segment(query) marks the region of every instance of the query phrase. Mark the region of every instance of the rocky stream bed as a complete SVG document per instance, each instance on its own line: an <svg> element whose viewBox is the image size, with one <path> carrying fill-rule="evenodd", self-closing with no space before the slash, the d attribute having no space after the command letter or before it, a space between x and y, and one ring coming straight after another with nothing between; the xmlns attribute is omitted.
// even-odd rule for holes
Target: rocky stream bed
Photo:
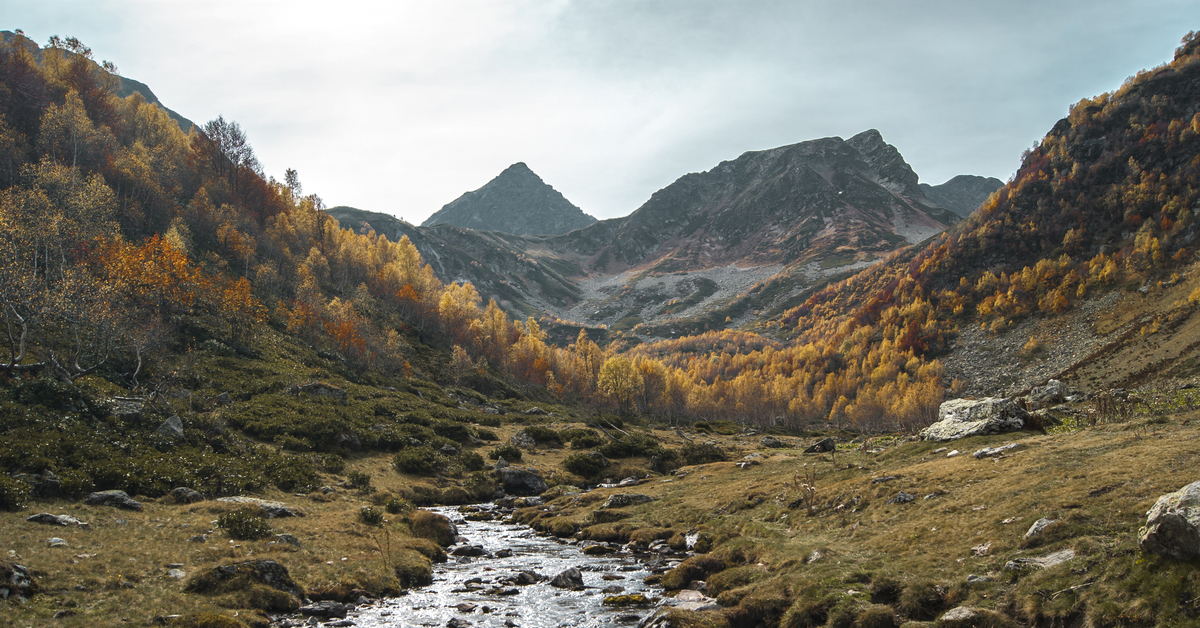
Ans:
<svg viewBox="0 0 1200 628"><path fill-rule="evenodd" d="M686 604L699 607L712 602L694 590L675 598L660 598L661 590L644 583L644 579L677 566L690 552L674 552L661 541L645 546L611 545L560 539L542 535L527 527L505 522L507 515L493 504L471 507L445 507L429 509L450 518L458 528L459 541L449 549L449 561L434 566L433 583L398 597L342 607L323 617L300 617L280 622L283 627L305 624L369 627L435 627L544 628L649 623L656 606ZM644 604L630 603L640 596L646 599Z"/></svg>

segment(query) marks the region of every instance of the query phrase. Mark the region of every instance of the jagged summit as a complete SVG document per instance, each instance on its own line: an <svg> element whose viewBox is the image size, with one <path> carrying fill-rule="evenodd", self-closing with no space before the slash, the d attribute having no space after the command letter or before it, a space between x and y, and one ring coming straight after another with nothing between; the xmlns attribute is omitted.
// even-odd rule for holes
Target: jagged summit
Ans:
<svg viewBox="0 0 1200 628"><path fill-rule="evenodd" d="M421 226L445 224L478 230L499 231L521 235L544 234L562 234L595 223L596 219L569 202L563 195L547 184L522 161L510 166L481 188L464 194L428 218Z"/></svg>

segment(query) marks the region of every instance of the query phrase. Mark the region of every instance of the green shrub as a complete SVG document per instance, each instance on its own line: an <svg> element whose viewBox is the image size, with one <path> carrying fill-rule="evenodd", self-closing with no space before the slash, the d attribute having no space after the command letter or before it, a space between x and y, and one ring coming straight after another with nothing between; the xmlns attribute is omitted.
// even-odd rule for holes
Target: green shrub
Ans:
<svg viewBox="0 0 1200 628"><path fill-rule="evenodd" d="M23 481L13 478L6 474L0 473L0 510L15 511L21 509L28 500L30 495L30 488L28 484Z"/></svg>
<svg viewBox="0 0 1200 628"><path fill-rule="evenodd" d="M922 621L930 621L936 618L945 607L946 603L944 591L930 582L912 582L905 587L899 598L898 609L911 619Z"/></svg>
<svg viewBox="0 0 1200 628"><path fill-rule="evenodd" d="M416 507L409 500L398 497L394 497L389 499L385 502L384 507L389 514L399 514L411 512Z"/></svg>
<svg viewBox="0 0 1200 628"><path fill-rule="evenodd" d="M321 465L324 470L329 473L339 474L344 471L346 464L344 458L337 454L333 455L326 455L321 458Z"/></svg>
<svg viewBox="0 0 1200 628"><path fill-rule="evenodd" d="M451 486L442 490L439 502L445 505L461 505L469 503L473 500L467 490L461 487Z"/></svg>
<svg viewBox="0 0 1200 628"><path fill-rule="evenodd" d="M605 443L607 439L594 430L583 428L573 428L561 432L560 435L564 441L569 442L572 449L587 449L601 445Z"/></svg>
<svg viewBox="0 0 1200 628"><path fill-rule="evenodd" d="M696 555L686 559L677 567L664 574L662 585L667 590L676 590L686 588L692 581L705 579L708 575L722 571L726 569L726 562L721 558L709 555Z"/></svg>
<svg viewBox="0 0 1200 628"><path fill-rule="evenodd" d="M490 429L482 428L477 428L476 432L479 439L490 442L495 442L499 440L499 438L495 432Z"/></svg>
<svg viewBox="0 0 1200 628"><path fill-rule="evenodd" d="M299 490L307 491L316 487L320 481L320 477L310 461L304 458L293 456L282 456L275 463L269 471L269 475L273 484L282 490L289 492Z"/></svg>
<svg viewBox="0 0 1200 628"><path fill-rule="evenodd" d="M432 565L430 559L413 549L401 549L392 556L394 563L394 574L404 587L415 587L424 586L432 583Z"/></svg>
<svg viewBox="0 0 1200 628"><path fill-rule="evenodd" d="M487 465L483 458L478 454L474 452L464 452L458 456L459 462L462 466L464 470L471 472L484 470Z"/></svg>
<svg viewBox="0 0 1200 628"><path fill-rule="evenodd" d="M362 522L371 526L380 526L383 522L383 512L380 511L372 506L368 505L362 507L359 512L359 517Z"/></svg>
<svg viewBox="0 0 1200 628"><path fill-rule="evenodd" d="M569 455L562 463L563 468L569 472L587 478L592 478L600 474L608 465L606 460L601 456L592 455L588 453L579 452Z"/></svg>
<svg viewBox="0 0 1200 628"><path fill-rule="evenodd" d="M303 437L285 433L277 435L272 439L274 443L284 449L299 452L309 452L313 451L314 447L311 441Z"/></svg>
<svg viewBox="0 0 1200 628"><path fill-rule="evenodd" d="M518 462L522 460L522 451L517 447L511 444L508 444L497 447L488 453L488 457L494 460L497 460L502 457L509 462Z"/></svg>
<svg viewBox="0 0 1200 628"><path fill-rule="evenodd" d="M262 514L255 509L243 508L219 515L217 522L217 527L223 530L236 540L257 540L266 538L272 535L273 531Z"/></svg>
<svg viewBox="0 0 1200 628"><path fill-rule="evenodd" d="M657 439L645 434L631 433L623 436L618 440L610 442L595 449L608 458L626 458L640 456L650 456L659 454L663 451Z"/></svg>
<svg viewBox="0 0 1200 628"><path fill-rule="evenodd" d="M534 440L539 445L547 447L562 447L563 441L559 434L552 429L541 426L530 426L523 429L522 432Z"/></svg>
<svg viewBox="0 0 1200 628"><path fill-rule="evenodd" d="M355 488L365 493L370 493L374 491L371 482L372 480L370 474L363 472L350 472L347 476L349 483Z"/></svg>
<svg viewBox="0 0 1200 628"><path fill-rule="evenodd" d="M701 444L687 443L680 450L680 455L685 465L693 465L724 461L728 459L726 453L719 446L712 444Z"/></svg>
<svg viewBox="0 0 1200 628"><path fill-rule="evenodd" d="M471 442L472 434L470 428L465 424L457 422L447 421L437 421L432 424L432 428L435 434L459 443L467 443Z"/></svg>
<svg viewBox="0 0 1200 628"><path fill-rule="evenodd" d="M394 455L393 464L396 470L403 473L410 473L420 475L432 475L445 467L446 461L442 455L427 445L405 449Z"/></svg>

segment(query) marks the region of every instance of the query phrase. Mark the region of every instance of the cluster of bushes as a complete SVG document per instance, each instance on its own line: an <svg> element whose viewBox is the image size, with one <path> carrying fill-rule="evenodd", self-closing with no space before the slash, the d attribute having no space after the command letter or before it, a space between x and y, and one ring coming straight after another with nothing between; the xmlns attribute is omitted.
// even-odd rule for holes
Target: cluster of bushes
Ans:
<svg viewBox="0 0 1200 628"><path fill-rule="evenodd" d="M270 537L274 532L267 522L267 520L259 510L251 508L242 508L220 515L217 520L217 527L225 531L232 538L238 540L258 540Z"/></svg>

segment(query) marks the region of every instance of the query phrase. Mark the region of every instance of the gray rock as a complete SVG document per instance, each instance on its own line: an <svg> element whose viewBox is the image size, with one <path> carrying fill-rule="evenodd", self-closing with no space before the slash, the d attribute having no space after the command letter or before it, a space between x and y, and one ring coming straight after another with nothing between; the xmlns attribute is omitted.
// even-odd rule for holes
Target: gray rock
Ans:
<svg viewBox="0 0 1200 628"><path fill-rule="evenodd" d="M1050 379L1046 385L1033 388L1028 396L1024 398L1026 410L1032 411L1051 407L1065 400L1067 390L1065 385L1060 380Z"/></svg>
<svg viewBox="0 0 1200 628"><path fill-rule="evenodd" d="M447 443L442 446L440 450L441 453L448 456L458 456L459 452L458 448L454 447L454 446Z"/></svg>
<svg viewBox="0 0 1200 628"><path fill-rule="evenodd" d="M1041 518L1032 524L1024 536L1026 538L1030 538L1041 535L1046 528L1057 521L1046 518Z"/></svg>
<svg viewBox="0 0 1200 628"><path fill-rule="evenodd" d="M168 577L175 579L181 580L187 577L186 572L181 569L176 568L168 570Z"/></svg>
<svg viewBox="0 0 1200 628"><path fill-rule="evenodd" d="M555 576L550 582L550 586L567 589L582 589L584 585L582 574L577 568L570 568Z"/></svg>
<svg viewBox="0 0 1200 628"><path fill-rule="evenodd" d="M550 488L541 476L533 472L513 467L509 467L497 470L501 486L506 493L522 496L528 496L539 495Z"/></svg>
<svg viewBox="0 0 1200 628"><path fill-rule="evenodd" d="M0 602L12 599L22 603L38 591L38 587L29 570L23 565L0 561Z"/></svg>
<svg viewBox="0 0 1200 628"><path fill-rule="evenodd" d="M348 395L345 390L333 385L321 382L314 382L307 384L294 386L289 389L290 394L300 395L301 394L318 397L332 399L345 406L348 400Z"/></svg>
<svg viewBox="0 0 1200 628"><path fill-rule="evenodd" d="M216 404L222 406L226 406L232 404L233 402L228 392L224 392L216 396L215 400Z"/></svg>
<svg viewBox="0 0 1200 628"><path fill-rule="evenodd" d="M62 497L61 483L60 479L50 470L46 470L41 474L34 474L26 478L32 489L30 494L34 497L47 498Z"/></svg>
<svg viewBox="0 0 1200 628"><path fill-rule="evenodd" d="M542 581L546 578L545 577L533 571L522 571L513 578L513 584L522 585L532 585Z"/></svg>
<svg viewBox="0 0 1200 628"><path fill-rule="evenodd" d="M465 545L458 547L451 551L451 555L458 557L479 557L487 554L482 545Z"/></svg>
<svg viewBox="0 0 1200 628"><path fill-rule="evenodd" d="M1032 569L1040 569L1052 567L1075 558L1075 551L1072 549L1065 549L1040 557L1028 557L1016 558L1005 563L1004 571L1022 571Z"/></svg>
<svg viewBox="0 0 1200 628"><path fill-rule="evenodd" d="M1139 530L1139 545L1144 551L1179 560L1194 560L1200 557L1200 480L1187 485L1179 490L1159 497L1155 504L1147 513L1147 521L1145 526Z"/></svg>
<svg viewBox="0 0 1200 628"><path fill-rule="evenodd" d="M915 496L906 492L900 491L895 496L888 500L888 504L902 504L909 503L915 500Z"/></svg>
<svg viewBox="0 0 1200 628"><path fill-rule="evenodd" d="M189 504L204 501L204 495L188 487L178 487L169 492L169 497L174 503L181 504Z"/></svg>
<svg viewBox="0 0 1200 628"><path fill-rule="evenodd" d="M51 525L69 526L74 525L86 528L90 525L69 515L54 515L47 513L38 513L27 518L26 521Z"/></svg>
<svg viewBox="0 0 1200 628"><path fill-rule="evenodd" d="M194 543L203 543L207 541L207 536L202 534L194 535L188 538L187 542Z"/></svg>
<svg viewBox="0 0 1200 628"><path fill-rule="evenodd" d="M520 431L513 435L510 439L511 444L517 447L527 449L532 449L536 447L536 441L534 438L523 431Z"/></svg>
<svg viewBox="0 0 1200 628"><path fill-rule="evenodd" d="M299 540L295 535L288 533L275 534L275 539L280 543L284 543L299 548L302 546Z"/></svg>
<svg viewBox="0 0 1200 628"><path fill-rule="evenodd" d="M764 436L760 441L761 446L769 448L782 448L787 447L787 444L774 436Z"/></svg>
<svg viewBox="0 0 1200 628"><path fill-rule="evenodd" d="M160 424L154 433L158 436L172 442L183 438L184 434L184 430L182 420L177 416L171 416Z"/></svg>
<svg viewBox="0 0 1200 628"><path fill-rule="evenodd" d="M539 407L533 407L523 412L523 414L528 415L539 416L543 416L549 413Z"/></svg>
<svg viewBox="0 0 1200 628"><path fill-rule="evenodd" d="M654 498L644 494L624 493L610 495L601 507L602 509L615 508L619 508L632 505L647 503L654 500Z"/></svg>
<svg viewBox="0 0 1200 628"><path fill-rule="evenodd" d="M334 437L333 444L334 447L344 449L348 451L356 452L362 450L362 444L358 435L353 432L343 432Z"/></svg>
<svg viewBox="0 0 1200 628"><path fill-rule="evenodd" d="M267 518L300 517L305 517L304 512L279 502L241 496L236 496L232 497L225 497L214 500L220 502L248 506L255 506L261 508L264 512Z"/></svg>
<svg viewBox="0 0 1200 628"><path fill-rule="evenodd" d="M509 467L510 465L503 457L499 457L494 465L494 469L497 470L503 469Z"/></svg>
<svg viewBox="0 0 1200 628"><path fill-rule="evenodd" d="M330 618L337 618L341 619L347 616L348 610L345 605L334 601L324 600L315 603L300 607L299 611L306 616L329 619Z"/></svg>
<svg viewBox="0 0 1200 628"><path fill-rule="evenodd" d="M117 490L110 490L108 491L94 492L90 494L85 498L84 503L88 505L114 507L128 510L141 511L143 508L142 504L130 498L130 496L123 491Z"/></svg>
<svg viewBox="0 0 1200 628"><path fill-rule="evenodd" d="M50 538L45 540L45 541L49 547L68 547L67 541L61 538L55 537Z"/></svg>
<svg viewBox="0 0 1200 628"><path fill-rule="evenodd" d="M1021 446L1019 443L1010 443L1005 445L991 448L986 448L976 451L973 455L974 458L980 459L990 457L996 457L1016 449Z"/></svg>
<svg viewBox="0 0 1200 628"><path fill-rule="evenodd" d="M600 590L602 594L611 595L622 593L625 588L618 585L611 585Z"/></svg>
<svg viewBox="0 0 1200 628"><path fill-rule="evenodd" d="M836 443L832 437L827 437L822 439L805 450L804 453L822 453L831 452L836 449Z"/></svg>
<svg viewBox="0 0 1200 628"><path fill-rule="evenodd" d="M939 409L939 421L922 430L920 434L921 440L946 441L974 436L1023 430L1028 413L1022 409L1011 399L986 398L981 400L956 399L944 402Z"/></svg>
<svg viewBox="0 0 1200 628"><path fill-rule="evenodd" d="M959 606L944 613L938 620L940 622L968 622L976 619L982 614L979 608L965 606Z"/></svg>

